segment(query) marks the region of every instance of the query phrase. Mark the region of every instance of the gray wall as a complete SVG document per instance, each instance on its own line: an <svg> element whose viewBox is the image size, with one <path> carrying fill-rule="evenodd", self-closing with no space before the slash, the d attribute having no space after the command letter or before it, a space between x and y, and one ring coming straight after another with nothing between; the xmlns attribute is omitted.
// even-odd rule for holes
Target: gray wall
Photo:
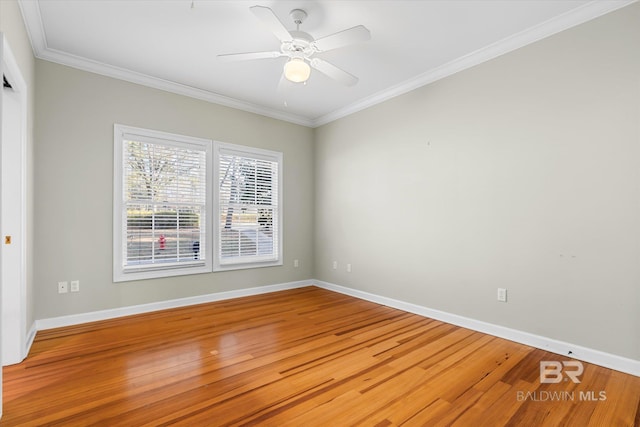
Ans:
<svg viewBox="0 0 640 427"><path fill-rule="evenodd" d="M26 184L27 200L26 227L27 275L26 279L27 285L27 321L26 325L27 329L31 328L36 317L34 311L34 227L34 124L35 80L35 60L19 6L16 1L0 0L0 30L7 39L22 75L27 85L27 127L26 168Z"/></svg>
<svg viewBox="0 0 640 427"><path fill-rule="evenodd" d="M316 130L316 173L315 274L317 279L640 360L640 3L623 9L327 125ZM508 288L508 304L496 302L496 288ZM353 264L352 274L345 271L347 262ZM340 262L338 270L331 269L333 260Z"/></svg>
<svg viewBox="0 0 640 427"><path fill-rule="evenodd" d="M39 319L271 284L310 279L313 272L313 130L308 128L117 80L44 61L36 60L36 67L36 208L36 315ZM279 151L284 153L284 266L120 283L112 283L112 198L113 176L113 123L123 124ZM57 281L80 280L81 291L77 293L57 294ZM300 259L300 267L293 269L293 261Z"/></svg>
<svg viewBox="0 0 640 427"><path fill-rule="evenodd" d="M640 360L640 125L640 49L640 5L636 4L315 130L310 129L42 61L36 61L35 196L35 280L36 318L52 317L315 277L326 281ZM285 266L114 284L111 279L113 122L282 151L285 159ZM61 280L81 280L81 293L57 295L56 283ZM496 302L497 287L509 289L509 303ZM2 28L6 28L6 5L2 2ZM302 261L299 269L292 268L295 257ZM353 265L353 273L345 272L347 262ZM330 267L333 260L339 261L338 271Z"/></svg>

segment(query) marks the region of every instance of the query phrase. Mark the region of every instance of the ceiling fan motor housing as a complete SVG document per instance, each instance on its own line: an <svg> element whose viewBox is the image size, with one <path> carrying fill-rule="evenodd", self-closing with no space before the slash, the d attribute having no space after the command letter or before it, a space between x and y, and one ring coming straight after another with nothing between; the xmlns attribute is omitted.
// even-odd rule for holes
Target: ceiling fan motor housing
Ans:
<svg viewBox="0 0 640 427"><path fill-rule="evenodd" d="M289 54L294 54L295 57L299 55L307 58L317 51L312 44L314 40L308 33L300 31L289 31L292 37L292 41L284 41L281 47L281 51L288 56L292 56Z"/></svg>
<svg viewBox="0 0 640 427"><path fill-rule="evenodd" d="M299 27L307 17L307 13L301 9L294 9L290 11L290 16L298 28L294 31L289 31L289 32L293 40L283 42L281 48L281 52L292 58L297 58L308 59L311 55L317 51L312 44L314 40L310 34L299 30Z"/></svg>

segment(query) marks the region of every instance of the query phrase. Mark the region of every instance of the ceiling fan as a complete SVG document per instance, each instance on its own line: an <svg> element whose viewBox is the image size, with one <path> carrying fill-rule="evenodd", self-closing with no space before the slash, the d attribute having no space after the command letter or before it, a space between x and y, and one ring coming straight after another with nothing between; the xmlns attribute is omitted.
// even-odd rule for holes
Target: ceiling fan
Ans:
<svg viewBox="0 0 640 427"><path fill-rule="evenodd" d="M289 58L284 67L284 77L288 80L295 83L302 83L308 80L312 68L348 86L354 86L358 81L357 77L320 58L316 57L316 54L338 48L355 43L369 40L371 36L369 30L361 25L350 28L315 40L312 36L298 29L307 17L307 13L301 9L295 9L290 12L291 17L296 25L296 31L288 31L270 8L261 6L254 6L249 8L253 13L281 42L280 51L240 53L218 55L219 59L225 61L237 61L285 57Z"/></svg>

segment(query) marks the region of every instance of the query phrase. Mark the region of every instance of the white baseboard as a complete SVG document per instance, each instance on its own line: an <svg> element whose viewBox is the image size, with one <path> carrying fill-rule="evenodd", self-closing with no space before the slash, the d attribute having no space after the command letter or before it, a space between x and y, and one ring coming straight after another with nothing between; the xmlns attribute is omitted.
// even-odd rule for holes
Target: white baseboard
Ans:
<svg viewBox="0 0 640 427"><path fill-rule="evenodd" d="M461 316L374 294L322 281L315 280L314 284L318 287L344 294L423 316L513 341L554 353L619 371L640 377L640 361L631 359L589 348L518 330Z"/></svg>
<svg viewBox="0 0 640 427"><path fill-rule="evenodd" d="M267 293L309 286L315 286L423 316L509 340L612 369L640 377L640 361L631 359L589 348L518 330L473 319L378 295L318 280L306 280L216 293L132 306L37 320L29 331L26 353L27 354L37 331L91 322L156 311Z"/></svg>
<svg viewBox="0 0 640 427"><path fill-rule="evenodd" d="M41 319L37 320L35 324L35 330L43 330L74 325L144 313L199 304L267 293L309 286L313 286L314 280L307 280L262 286L190 297L183 298L125 307L51 318Z"/></svg>
<svg viewBox="0 0 640 427"><path fill-rule="evenodd" d="M28 332L25 342L25 346L23 355L23 359L26 358L29 352L35 338L37 331L36 321L34 321L31 326L31 327Z"/></svg>

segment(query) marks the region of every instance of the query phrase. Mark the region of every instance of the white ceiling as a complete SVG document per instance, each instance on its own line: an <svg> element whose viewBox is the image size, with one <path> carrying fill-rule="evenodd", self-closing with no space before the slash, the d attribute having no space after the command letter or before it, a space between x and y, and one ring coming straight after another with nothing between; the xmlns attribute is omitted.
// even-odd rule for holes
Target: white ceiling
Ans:
<svg viewBox="0 0 640 427"><path fill-rule="evenodd" d="M349 114L619 8L634 1L540 0L447 0L391 0L317 0L278 1L166 0L19 0L36 57L48 60L308 126L317 126ZM278 88L285 58L229 63L220 62L215 56L225 53L279 50L280 43L248 9L255 4L270 7L288 29L295 29L288 12L297 7L306 10L309 16L300 29L317 38L361 24L371 30L371 41L319 54L323 58L360 78L357 85L348 88L314 70L308 83Z"/></svg>

